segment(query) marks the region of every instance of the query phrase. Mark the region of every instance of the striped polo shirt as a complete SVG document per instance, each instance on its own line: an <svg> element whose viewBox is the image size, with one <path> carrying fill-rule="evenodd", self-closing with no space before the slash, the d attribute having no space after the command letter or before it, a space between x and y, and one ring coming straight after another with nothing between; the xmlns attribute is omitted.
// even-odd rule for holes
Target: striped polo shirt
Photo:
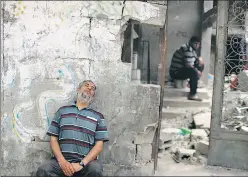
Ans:
<svg viewBox="0 0 248 177"><path fill-rule="evenodd" d="M198 57L196 53L191 46L190 47L188 43L183 45L178 49L177 49L173 55L171 63L169 72L172 73L176 73L179 69L183 68L188 65L194 65L195 61Z"/></svg>
<svg viewBox="0 0 248 177"><path fill-rule="evenodd" d="M92 109L86 108L79 110L75 104L61 107L56 113L47 132L47 135L54 136L58 137L58 141L60 146L61 151L66 160L70 162L75 161L80 161L88 154L95 144L96 141L104 141L104 142L108 141L108 133L104 118L102 114Z"/></svg>

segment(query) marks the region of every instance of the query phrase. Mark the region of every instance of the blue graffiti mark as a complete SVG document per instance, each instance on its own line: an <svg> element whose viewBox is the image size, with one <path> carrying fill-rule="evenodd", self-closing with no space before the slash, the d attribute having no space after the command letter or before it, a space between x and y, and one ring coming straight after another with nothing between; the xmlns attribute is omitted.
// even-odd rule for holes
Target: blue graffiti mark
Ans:
<svg viewBox="0 0 248 177"><path fill-rule="evenodd" d="M13 78L12 81L10 85L11 88L13 88L15 84L14 80L15 81Z"/></svg>
<svg viewBox="0 0 248 177"><path fill-rule="evenodd" d="M51 121L51 119L48 113L47 104L52 101L52 102L56 103L57 102L53 99L50 99L46 101L45 104L45 110L46 114L47 124L49 126L51 122L50 119Z"/></svg>
<svg viewBox="0 0 248 177"><path fill-rule="evenodd" d="M17 113L16 116L17 119L21 118L20 117L19 113Z"/></svg>
<svg viewBox="0 0 248 177"><path fill-rule="evenodd" d="M59 76L60 78L64 77L64 75L63 71L59 69L58 72L59 72Z"/></svg>

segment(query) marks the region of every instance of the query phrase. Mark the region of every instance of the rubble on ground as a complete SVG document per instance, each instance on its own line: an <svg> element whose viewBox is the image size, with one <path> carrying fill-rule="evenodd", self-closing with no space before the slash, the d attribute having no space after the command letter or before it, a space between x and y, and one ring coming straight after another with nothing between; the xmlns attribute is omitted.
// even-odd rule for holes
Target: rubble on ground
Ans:
<svg viewBox="0 0 248 177"><path fill-rule="evenodd" d="M208 150L209 140L210 128L211 114L210 110L205 110L203 111L199 111L191 112L191 114L187 114L187 117L179 117L175 119L181 120L183 127L173 128L166 127L161 130L161 134L160 136L162 140L160 140L161 142L159 149L163 149L163 151L158 151L160 152L159 157L161 158L163 154L170 153L172 158L178 163L198 163L205 164L207 161ZM167 147L165 143L162 143L163 139L162 136L166 137L170 145ZM185 130L183 135L181 130Z"/></svg>
<svg viewBox="0 0 248 177"><path fill-rule="evenodd" d="M221 124L221 128L228 130L235 131L243 131L247 129L248 129L248 95L247 93L237 92L229 92L224 94L223 108L222 115Z"/></svg>

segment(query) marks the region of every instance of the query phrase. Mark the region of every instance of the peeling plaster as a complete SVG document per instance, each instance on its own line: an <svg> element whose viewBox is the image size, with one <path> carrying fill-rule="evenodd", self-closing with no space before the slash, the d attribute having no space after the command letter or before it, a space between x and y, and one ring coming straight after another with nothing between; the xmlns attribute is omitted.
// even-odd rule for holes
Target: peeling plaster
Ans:
<svg viewBox="0 0 248 177"><path fill-rule="evenodd" d="M56 2L28 1L19 2L13 1L6 1L5 10L7 14L4 27L4 51L7 71L1 71L3 76L1 81L3 84L4 96L5 103L3 109L4 114L0 120L5 122L3 142L4 146L12 148L5 149L4 165L15 170L11 172L4 168L3 174L20 175L26 176L36 166L44 160L40 155L38 150L33 157L29 156L27 148L33 141L35 136L43 139L53 115L60 106L68 104L74 100L76 86L85 79L91 79L96 83L98 88L94 104L98 111L103 112L110 131L110 142L111 152L107 148L101 159L105 162L113 162L119 164L130 164L134 155L135 147L131 142L131 136L137 131L143 129L143 124L155 123L158 112L159 89L155 86L151 89L141 86L145 90L143 95L137 94L137 90L142 90L139 85L131 85L131 64L121 62L122 33L125 29L125 24L129 18L137 19L142 22L154 18L161 19L157 12L159 8L143 2L91 1ZM38 162L24 167L19 167L18 162ZM133 123L143 118L138 125L133 128ZM26 121L31 120L34 126L28 126ZM117 159L113 157L120 151L125 152L119 155ZM123 140L127 145L121 145L119 140ZM151 108L148 113L146 104ZM143 104L137 103L143 99ZM15 159L21 154L22 158ZM144 7L143 11L138 9ZM153 93L153 97L148 95ZM142 117L142 113L147 115ZM130 136L126 136L129 132Z"/></svg>

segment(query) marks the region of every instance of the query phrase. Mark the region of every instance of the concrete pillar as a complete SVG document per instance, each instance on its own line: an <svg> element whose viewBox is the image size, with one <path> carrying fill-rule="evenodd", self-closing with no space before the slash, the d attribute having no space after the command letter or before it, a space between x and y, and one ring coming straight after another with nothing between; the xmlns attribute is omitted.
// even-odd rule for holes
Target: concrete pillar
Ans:
<svg viewBox="0 0 248 177"><path fill-rule="evenodd" d="M132 56L133 56L131 61L132 63L132 70L131 77L132 81L137 82L135 83L140 83L141 77L141 73L140 69L137 69L138 57L138 53L136 52L134 52Z"/></svg>
<svg viewBox="0 0 248 177"><path fill-rule="evenodd" d="M248 42L248 11L246 11L245 16L245 39L246 45ZM248 49L248 45L247 44L246 46L246 61L248 58L248 51L247 53Z"/></svg>
<svg viewBox="0 0 248 177"><path fill-rule="evenodd" d="M201 52L201 55L204 61L205 65L204 71L203 72L201 81L202 80L207 86L208 82L208 77L210 70L211 52L211 41L212 31L212 27L210 27L202 31ZM204 5L203 10L204 8L204 13L213 8L213 1L211 0L204 0Z"/></svg>

